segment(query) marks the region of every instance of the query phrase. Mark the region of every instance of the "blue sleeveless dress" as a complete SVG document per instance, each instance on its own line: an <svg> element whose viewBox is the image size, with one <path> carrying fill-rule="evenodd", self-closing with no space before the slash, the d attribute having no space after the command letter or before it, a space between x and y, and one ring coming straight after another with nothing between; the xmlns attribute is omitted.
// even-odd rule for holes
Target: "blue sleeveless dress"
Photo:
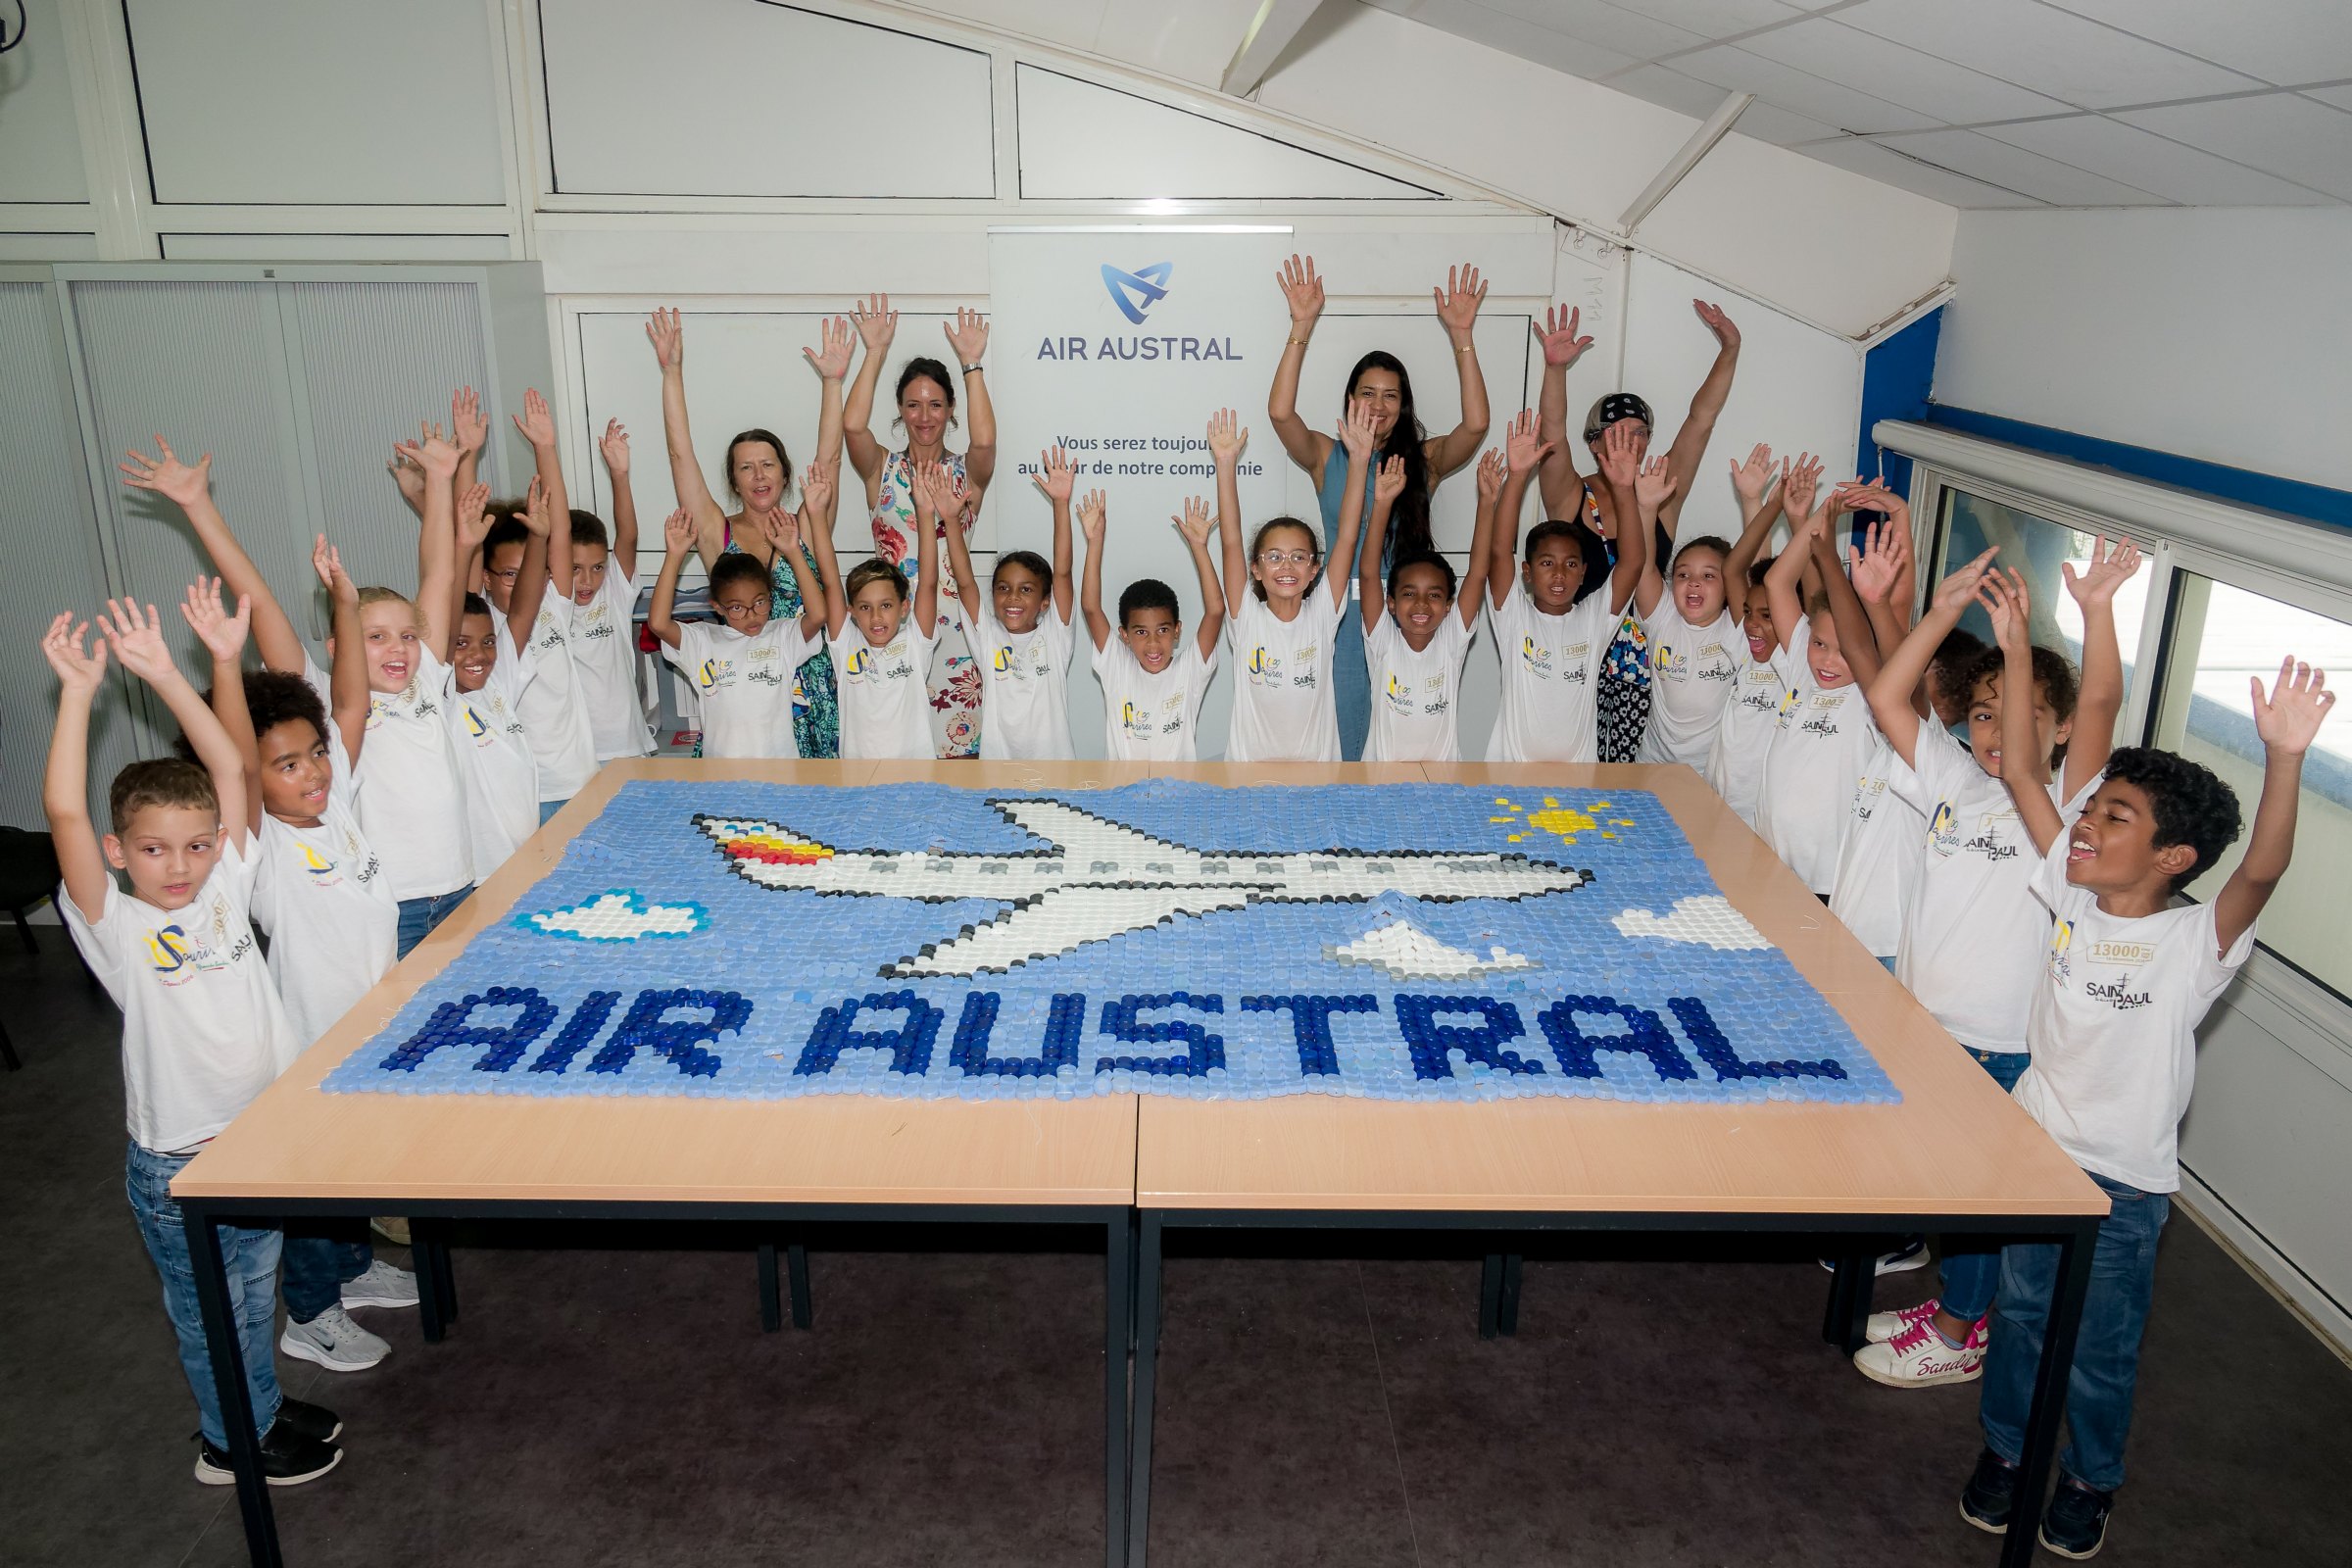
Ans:
<svg viewBox="0 0 2352 1568"><path fill-rule="evenodd" d="M1355 549L1347 563L1327 559L1326 571L1346 571L1351 595L1342 616L1334 643L1333 689L1343 760L1361 760L1368 733L1370 710L1370 690L1360 608L1351 594L1363 539L1360 530ZM1317 493L1326 544L1335 536L1345 493L1348 458L1343 445L1335 441L1330 450ZM1373 471L1366 469L1362 521L1369 524L1372 502Z"/></svg>

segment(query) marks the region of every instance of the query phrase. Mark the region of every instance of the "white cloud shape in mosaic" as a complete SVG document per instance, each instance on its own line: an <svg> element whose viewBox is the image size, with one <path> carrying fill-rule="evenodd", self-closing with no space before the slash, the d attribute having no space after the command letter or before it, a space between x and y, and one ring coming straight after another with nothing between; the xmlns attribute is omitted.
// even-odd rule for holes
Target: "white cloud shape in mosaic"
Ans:
<svg viewBox="0 0 2352 1568"><path fill-rule="evenodd" d="M1341 947L1326 947L1325 957L1343 963L1379 968L1397 978L1460 979L1508 970L1532 969L1539 966L1527 956L1510 953L1500 946L1492 946L1488 958L1447 945L1402 920L1393 920Z"/></svg>
<svg viewBox="0 0 2352 1568"><path fill-rule="evenodd" d="M683 937L706 928L710 923L707 911L697 904L647 904L634 892L613 889L580 905L520 915L515 924L549 935L595 942L628 942L650 937Z"/></svg>
<svg viewBox="0 0 2352 1568"><path fill-rule="evenodd" d="M1661 916L1647 909L1633 908L1612 917L1612 922L1621 934L1630 938L1644 937L1704 946L1721 951L1765 950L1773 945L1721 895L1702 895L1678 900L1668 914Z"/></svg>

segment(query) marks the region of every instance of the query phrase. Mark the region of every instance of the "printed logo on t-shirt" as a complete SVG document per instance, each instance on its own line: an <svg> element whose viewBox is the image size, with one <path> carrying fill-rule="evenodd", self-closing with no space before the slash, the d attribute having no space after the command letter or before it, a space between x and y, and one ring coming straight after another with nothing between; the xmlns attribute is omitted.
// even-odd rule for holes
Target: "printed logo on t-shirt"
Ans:
<svg viewBox="0 0 2352 1568"><path fill-rule="evenodd" d="M1689 678L1690 671L1690 655L1661 640L1653 647L1651 662L1653 677L1680 682Z"/></svg>
<svg viewBox="0 0 2352 1568"><path fill-rule="evenodd" d="M1786 689L1778 704L1778 718L1782 726L1786 727L1787 721L1796 706L1797 690L1793 687Z"/></svg>
<svg viewBox="0 0 2352 1568"><path fill-rule="evenodd" d="M1825 739L1833 738L1841 733L1841 727L1832 712L1818 712L1798 726L1799 732ZM1816 707L1823 706L1817 697Z"/></svg>
<svg viewBox="0 0 2352 1568"><path fill-rule="evenodd" d="M1590 640L1570 644L1560 651L1561 678L1564 683L1573 685L1586 683L1590 676Z"/></svg>
<svg viewBox="0 0 2352 1568"><path fill-rule="evenodd" d="M311 887L322 890L340 885L342 878L335 862L318 854L317 850L307 843L299 845Z"/></svg>
<svg viewBox="0 0 2352 1568"><path fill-rule="evenodd" d="M697 684L704 693L712 692L733 684L733 671L732 661L712 658L705 660L696 670Z"/></svg>
<svg viewBox="0 0 2352 1568"><path fill-rule="evenodd" d="M2106 939L2091 943L2085 951L2085 959L2088 963L2126 967L2134 967L2152 961L2157 954L2154 945Z"/></svg>
<svg viewBox="0 0 2352 1568"><path fill-rule="evenodd" d="M224 949L226 916L218 903L212 907L214 932L194 931L177 922L151 931L146 939L151 970L163 986L175 988L208 971L220 969L241 958L253 947L250 933L239 938L235 944Z"/></svg>
<svg viewBox="0 0 2352 1568"><path fill-rule="evenodd" d="M1939 801L1930 823L1929 844L1937 856L1947 858L1963 851L1993 864L2020 858L2021 848L2001 832L2002 823L2018 819L2014 808L1985 809L1979 815L1972 830L1964 830L1951 802Z"/></svg>
<svg viewBox="0 0 2352 1568"><path fill-rule="evenodd" d="M1389 676L1385 688L1384 697L1391 710L1400 716L1409 716L1414 712L1416 706L1415 698L1408 685L1393 672Z"/></svg>
<svg viewBox="0 0 2352 1568"><path fill-rule="evenodd" d="M1257 645L1252 648L1246 664L1250 679L1253 684L1270 686L1283 684L1283 662L1279 654L1261 645Z"/></svg>
<svg viewBox="0 0 2352 1568"><path fill-rule="evenodd" d="M1852 813L1857 822L1866 822L1870 820L1887 789L1887 782L1884 777L1866 777L1859 781L1852 805Z"/></svg>
<svg viewBox="0 0 2352 1568"><path fill-rule="evenodd" d="M2050 979L2062 984L2071 977L2071 950L2075 922L2061 918L2053 922L2047 957L2046 971Z"/></svg>
<svg viewBox="0 0 2352 1568"><path fill-rule="evenodd" d="M1552 654L1549 648L1540 643L1532 635L1523 637L1521 649L1523 663L1528 673L1540 679L1549 679L1553 671Z"/></svg>

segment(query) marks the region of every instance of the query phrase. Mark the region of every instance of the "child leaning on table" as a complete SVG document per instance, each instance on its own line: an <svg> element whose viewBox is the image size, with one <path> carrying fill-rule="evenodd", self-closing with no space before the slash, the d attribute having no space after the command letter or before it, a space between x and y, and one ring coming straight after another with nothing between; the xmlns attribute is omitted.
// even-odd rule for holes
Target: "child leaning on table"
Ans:
<svg viewBox="0 0 2352 1568"><path fill-rule="evenodd" d="M63 685L44 781L43 804L64 876L56 903L76 946L123 1014L122 1060L129 1138L124 1184L147 1250L163 1280L166 1305L200 1420L199 1482L222 1486L233 1480L182 1216L169 1190L173 1176L294 1060L299 1047L255 939L249 914L256 869L245 759L169 655L154 609L109 603L97 642L85 653L87 628L63 612L50 623L41 650ZM236 1225L219 1232L264 1471L278 1486L314 1479L339 1463L339 1421L327 1410L281 1396L271 1351L279 1233ZM110 786L110 831L101 838L89 816L86 760L91 709L111 649L125 668L146 681L182 726L203 765L176 759L133 762ZM131 891L119 889L109 868L125 872Z"/></svg>
<svg viewBox="0 0 2352 1568"><path fill-rule="evenodd" d="M2071 1444L2057 1456L2062 1480L2039 1528L2043 1546L2074 1559L2097 1552L2121 1482L2158 1238L2179 1181L2176 1129L2191 1099L2198 1023L2251 954L2257 918L2290 864L2305 755L2334 702L2324 673L2288 657L2269 694L2251 680L2252 717L2265 751L2263 788L2242 860L2211 900L2176 906L2175 894L2213 864L2239 833L2240 811L2232 792L2205 767L2166 752L2133 747L2113 753L2099 787L2070 830L2047 795L2026 705L2004 707L2004 753L2027 763L2003 771L2040 858L2032 889L2052 916L2042 968L2034 984L2029 1031L2033 1060L2013 1092L2017 1101L2107 1195L2065 1399ZM2005 1248L1979 1409L1985 1445L1960 1501L1967 1522L1995 1533L2008 1528L2032 1393L2059 1273L2055 1245ZM2023 583L1990 588L2007 684L2018 690L2033 678Z"/></svg>

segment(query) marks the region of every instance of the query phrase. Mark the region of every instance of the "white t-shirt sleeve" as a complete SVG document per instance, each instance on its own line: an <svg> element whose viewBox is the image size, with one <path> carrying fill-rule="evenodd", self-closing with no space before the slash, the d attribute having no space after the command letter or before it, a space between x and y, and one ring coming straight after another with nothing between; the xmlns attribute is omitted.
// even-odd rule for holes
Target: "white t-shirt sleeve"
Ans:
<svg viewBox="0 0 2352 1568"><path fill-rule="evenodd" d="M678 622L678 640L676 645L662 644L662 651L664 660L679 670L690 673L695 666L709 657L713 647L712 628L705 622Z"/></svg>

